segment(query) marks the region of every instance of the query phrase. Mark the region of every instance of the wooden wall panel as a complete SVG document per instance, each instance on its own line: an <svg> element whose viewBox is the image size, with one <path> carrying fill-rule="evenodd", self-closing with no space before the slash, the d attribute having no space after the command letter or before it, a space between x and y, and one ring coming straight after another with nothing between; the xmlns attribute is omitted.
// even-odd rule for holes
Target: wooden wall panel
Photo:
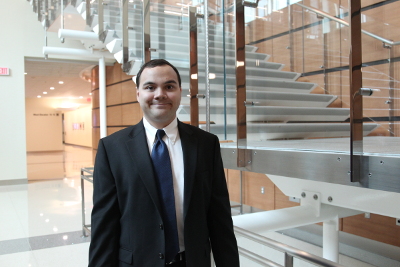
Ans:
<svg viewBox="0 0 400 267"><path fill-rule="evenodd" d="M131 79L127 81L122 83L121 84L121 103L128 103L137 101L136 90L136 85Z"/></svg>
<svg viewBox="0 0 400 267"><path fill-rule="evenodd" d="M238 170L226 169L226 172L227 184L230 196L230 200L233 201L240 203L240 171Z"/></svg>
<svg viewBox="0 0 400 267"><path fill-rule="evenodd" d="M98 143L100 139L100 128L92 128L92 148L96 150L97 150L98 147Z"/></svg>
<svg viewBox="0 0 400 267"><path fill-rule="evenodd" d="M396 246L400 246L400 226L396 226L396 219L384 216L373 214L371 214L369 219L365 218L363 214L354 216L343 219L343 231L370 239Z"/></svg>
<svg viewBox="0 0 400 267"><path fill-rule="evenodd" d="M100 125L100 109L96 108L98 109L92 109L92 127L99 127Z"/></svg>
<svg viewBox="0 0 400 267"><path fill-rule="evenodd" d="M130 76L129 76L122 72L121 65L116 63L112 66L106 66L106 84L107 110L106 109L107 116L107 136L115 132L137 123L142 119L142 113L137 102L136 97L135 85ZM100 137L99 102L99 97L98 83L92 82L92 99L93 107L92 111L93 133L93 149L96 150ZM92 81L94 81L98 81L98 67L95 67L92 71Z"/></svg>
<svg viewBox="0 0 400 267"><path fill-rule="evenodd" d="M121 106L122 110L122 125L131 125L135 124L139 121L140 121L143 116L143 113L138 102L133 104L129 104L123 105Z"/></svg>
<svg viewBox="0 0 400 267"><path fill-rule="evenodd" d="M107 135L110 135L127 127L108 127L107 130Z"/></svg>
<svg viewBox="0 0 400 267"><path fill-rule="evenodd" d="M257 208L265 210L274 210L274 185L268 177L264 174L255 173L249 172L243 172L244 180L244 204ZM264 188L264 194L260 192L262 187Z"/></svg>
<svg viewBox="0 0 400 267"><path fill-rule="evenodd" d="M288 71L290 68L290 50L287 48L290 44L289 36L287 35L283 35L285 36L278 37L272 40L273 47L273 51L271 59L269 61L285 64L288 69L289 67Z"/></svg>
<svg viewBox="0 0 400 267"><path fill-rule="evenodd" d="M106 94L107 106L119 104L122 102L122 87L121 83L117 83L119 84L115 84L108 86L107 85Z"/></svg>
<svg viewBox="0 0 400 267"><path fill-rule="evenodd" d="M110 126L121 126L122 124L122 106L118 105L120 106L117 106L107 107L107 125Z"/></svg>
<svg viewBox="0 0 400 267"><path fill-rule="evenodd" d="M92 91L92 108L98 108L99 106L99 91L100 90L96 89Z"/></svg>
<svg viewBox="0 0 400 267"><path fill-rule="evenodd" d="M289 200L289 197L284 194L279 188L274 185L275 202L274 209L281 209L290 207L299 206L299 203L294 202Z"/></svg>
<svg viewBox="0 0 400 267"><path fill-rule="evenodd" d="M99 74L99 68L100 67L96 66L92 68L91 75L92 76L91 79L91 87L92 91L98 88L99 86L99 78L98 80Z"/></svg>

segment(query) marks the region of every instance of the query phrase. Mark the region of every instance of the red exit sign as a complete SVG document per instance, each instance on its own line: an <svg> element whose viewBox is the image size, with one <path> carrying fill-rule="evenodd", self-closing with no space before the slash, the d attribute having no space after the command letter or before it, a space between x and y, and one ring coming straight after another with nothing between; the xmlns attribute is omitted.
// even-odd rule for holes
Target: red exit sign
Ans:
<svg viewBox="0 0 400 267"><path fill-rule="evenodd" d="M9 70L11 69L4 67L0 67L0 75L9 75Z"/></svg>

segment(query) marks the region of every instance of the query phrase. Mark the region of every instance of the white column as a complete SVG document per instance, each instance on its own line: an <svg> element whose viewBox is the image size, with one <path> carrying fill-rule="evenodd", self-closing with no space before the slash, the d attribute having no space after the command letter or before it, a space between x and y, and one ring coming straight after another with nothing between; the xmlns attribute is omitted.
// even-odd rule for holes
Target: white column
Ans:
<svg viewBox="0 0 400 267"><path fill-rule="evenodd" d="M328 220L323 222L323 256L324 258L332 261L338 263L339 259L339 229L338 224L339 220L337 216L335 219Z"/></svg>
<svg viewBox="0 0 400 267"><path fill-rule="evenodd" d="M99 60L99 100L100 120L100 138L107 136L107 124L106 105L106 82L105 65L105 61L103 56Z"/></svg>

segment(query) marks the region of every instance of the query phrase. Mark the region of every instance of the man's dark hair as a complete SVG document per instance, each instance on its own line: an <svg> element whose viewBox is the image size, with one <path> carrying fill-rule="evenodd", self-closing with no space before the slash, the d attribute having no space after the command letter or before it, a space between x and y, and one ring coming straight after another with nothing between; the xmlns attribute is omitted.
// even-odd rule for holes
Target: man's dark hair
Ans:
<svg viewBox="0 0 400 267"><path fill-rule="evenodd" d="M167 61L163 59L155 59L149 61L142 66L137 74L136 79L136 84L137 88L139 88L140 80L141 75L144 69L148 68L152 68L160 66L168 65L169 66L174 70L177 75L179 84L179 87L181 87L181 79L180 75L178 71L172 64Z"/></svg>

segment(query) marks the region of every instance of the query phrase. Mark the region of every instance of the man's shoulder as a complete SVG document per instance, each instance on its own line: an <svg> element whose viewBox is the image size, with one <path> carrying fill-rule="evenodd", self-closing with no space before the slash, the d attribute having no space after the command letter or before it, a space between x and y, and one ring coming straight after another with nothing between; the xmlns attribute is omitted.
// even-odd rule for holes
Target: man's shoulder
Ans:
<svg viewBox="0 0 400 267"><path fill-rule="evenodd" d="M189 134L193 134L200 137L205 138L213 139L217 138L217 136L202 129L179 121L180 129L188 133Z"/></svg>
<svg viewBox="0 0 400 267"><path fill-rule="evenodd" d="M139 130L144 127L140 127L140 123L137 124L132 126L130 126L128 127L115 132L101 139L105 142L113 142L119 140L125 140L130 138Z"/></svg>

